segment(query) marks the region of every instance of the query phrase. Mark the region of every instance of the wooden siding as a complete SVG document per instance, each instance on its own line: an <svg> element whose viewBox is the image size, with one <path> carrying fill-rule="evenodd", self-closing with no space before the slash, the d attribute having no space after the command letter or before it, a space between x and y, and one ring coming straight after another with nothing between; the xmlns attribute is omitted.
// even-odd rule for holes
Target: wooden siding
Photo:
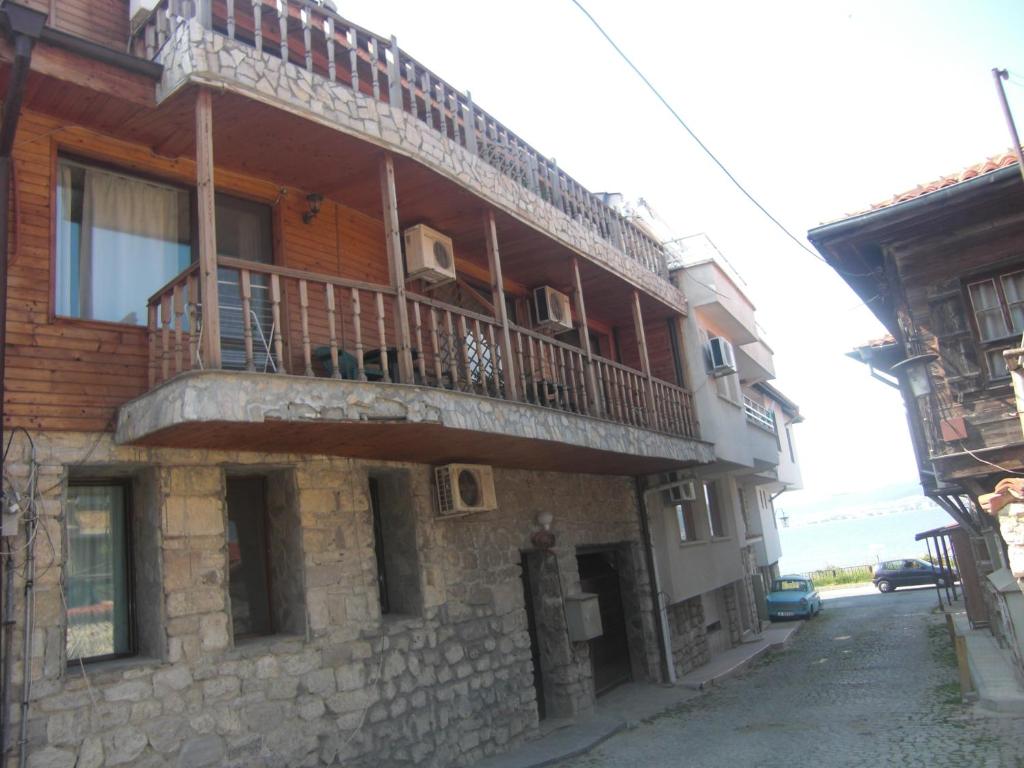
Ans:
<svg viewBox="0 0 1024 768"><path fill-rule="evenodd" d="M56 29L119 51L126 50L129 34L129 5L127 0L29 0L26 4L36 9L49 13L48 24Z"/></svg>

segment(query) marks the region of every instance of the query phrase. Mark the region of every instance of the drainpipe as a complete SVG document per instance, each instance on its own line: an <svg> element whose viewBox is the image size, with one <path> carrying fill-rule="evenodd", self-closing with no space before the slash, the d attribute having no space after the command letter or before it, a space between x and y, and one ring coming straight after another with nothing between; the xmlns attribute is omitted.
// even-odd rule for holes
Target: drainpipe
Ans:
<svg viewBox="0 0 1024 768"><path fill-rule="evenodd" d="M10 70L0 129L0 430L3 424L4 379L6 348L7 270L9 239L9 205L11 174L11 157L29 70L33 45L42 32L47 15L10 2L3 2L0 6L0 23L4 32L14 43L14 59ZM12 743L10 731L11 683L13 656L8 650L12 648L14 624L12 606L13 590L5 590L2 612L4 619L4 652L2 675L2 701L0 715L0 753L6 758ZM4 567L7 571L4 581L9 583L13 582L13 546L8 543ZM0 477L3 477L3 459L0 455ZM2 492L0 492L0 503L4 503Z"/></svg>
<svg viewBox="0 0 1024 768"><path fill-rule="evenodd" d="M641 528L644 544L646 563L650 581L652 598L656 607L658 615L656 627L665 667L666 676L670 684L675 684L677 680L672 652L667 610L657 568L656 556L650 531L647 501L647 494L656 489L643 490L641 477L634 477L636 495L638 503Z"/></svg>

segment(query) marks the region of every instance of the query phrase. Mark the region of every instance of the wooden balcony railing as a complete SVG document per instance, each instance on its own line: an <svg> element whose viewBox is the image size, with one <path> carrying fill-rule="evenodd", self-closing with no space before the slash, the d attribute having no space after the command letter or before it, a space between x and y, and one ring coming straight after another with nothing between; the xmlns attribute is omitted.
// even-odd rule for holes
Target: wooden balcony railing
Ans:
<svg viewBox="0 0 1024 768"><path fill-rule="evenodd" d="M193 18L229 38L286 61L406 113L483 160L586 227L650 271L668 279L665 248L645 230L560 169L554 159L545 157L496 119L475 105L469 92L462 93L398 47L395 38L385 39L348 21L331 10L310 0L162 0L147 21L133 35L129 47L139 56L152 60L183 21Z"/></svg>
<svg viewBox="0 0 1024 768"><path fill-rule="evenodd" d="M218 258L219 345L222 369L410 384L442 388L505 400L516 400L567 412L695 439L699 432L689 391L599 356L588 357L583 350L519 326L510 326L508 353L503 340L504 329L495 319L418 295L407 295L408 329L400 326L397 294L392 288L225 257ZM205 368L202 357L205 309L200 298L198 268L193 264L149 299L149 380L152 387L184 371ZM403 339L411 346L412 379L401 382L398 360Z"/></svg>

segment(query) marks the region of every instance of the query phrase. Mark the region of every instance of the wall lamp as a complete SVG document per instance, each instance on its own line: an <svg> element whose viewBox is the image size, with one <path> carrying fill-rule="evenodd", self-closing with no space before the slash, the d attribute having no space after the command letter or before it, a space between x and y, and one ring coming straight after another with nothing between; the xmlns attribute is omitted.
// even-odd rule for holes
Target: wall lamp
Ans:
<svg viewBox="0 0 1024 768"><path fill-rule="evenodd" d="M893 374L903 373L914 397L919 398L931 393L932 389L929 371L930 364L938 360L938 355L933 353L914 355L892 366L890 370Z"/></svg>
<svg viewBox="0 0 1024 768"><path fill-rule="evenodd" d="M307 211L303 213L302 217L305 224L309 224L319 213L323 199L323 195L316 193L309 193L306 197L309 206Z"/></svg>

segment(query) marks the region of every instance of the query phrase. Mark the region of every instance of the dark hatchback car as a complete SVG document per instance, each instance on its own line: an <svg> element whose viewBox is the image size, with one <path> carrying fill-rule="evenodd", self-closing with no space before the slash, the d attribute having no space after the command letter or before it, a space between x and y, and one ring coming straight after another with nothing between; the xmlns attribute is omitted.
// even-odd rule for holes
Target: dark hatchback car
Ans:
<svg viewBox="0 0 1024 768"><path fill-rule="evenodd" d="M879 591L885 593L890 592L899 587L937 584L941 586L960 580L958 574L918 559L903 559L882 562L874 566L872 581Z"/></svg>

